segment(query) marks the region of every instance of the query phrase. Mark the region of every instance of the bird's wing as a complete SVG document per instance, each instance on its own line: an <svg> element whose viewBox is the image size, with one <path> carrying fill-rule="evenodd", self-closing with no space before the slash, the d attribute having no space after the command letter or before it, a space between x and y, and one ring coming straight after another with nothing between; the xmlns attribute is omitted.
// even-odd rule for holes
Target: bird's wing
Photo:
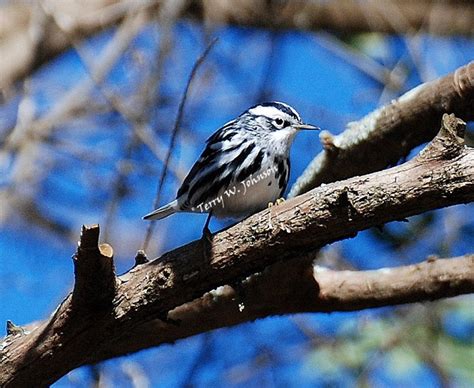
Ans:
<svg viewBox="0 0 474 388"><path fill-rule="evenodd" d="M207 139L205 148L198 160L195 163L178 191L177 196L183 209L198 205L203 202L216 196L222 188L227 186L238 177L244 167L249 175L249 169L259 169L264 154L260 155L253 142L249 142L242 131L231 129L236 120L227 123ZM251 160L246 161L250 156Z"/></svg>

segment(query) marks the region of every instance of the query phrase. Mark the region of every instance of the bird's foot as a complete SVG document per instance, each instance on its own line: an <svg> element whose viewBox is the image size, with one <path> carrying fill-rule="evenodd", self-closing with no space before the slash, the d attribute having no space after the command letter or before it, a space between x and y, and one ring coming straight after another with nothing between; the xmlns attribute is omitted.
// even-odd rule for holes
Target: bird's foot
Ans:
<svg viewBox="0 0 474 388"><path fill-rule="evenodd" d="M206 224L202 232L202 235L200 241L202 248L203 255L206 260L210 259L212 250L212 242L213 236Z"/></svg>
<svg viewBox="0 0 474 388"><path fill-rule="evenodd" d="M285 202L285 199L283 198L279 198L274 202L269 202L267 207L270 209L275 206L277 206ZM273 228L272 219L271 221L272 213L273 212L269 211L268 216L268 228L271 229Z"/></svg>
<svg viewBox="0 0 474 388"><path fill-rule="evenodd" d="M285 199L281 197L281 198L276 199L276 201L274 202L269 202L267 207L270 208L274 206L277 206L285 202L286 201Z"/></svg>

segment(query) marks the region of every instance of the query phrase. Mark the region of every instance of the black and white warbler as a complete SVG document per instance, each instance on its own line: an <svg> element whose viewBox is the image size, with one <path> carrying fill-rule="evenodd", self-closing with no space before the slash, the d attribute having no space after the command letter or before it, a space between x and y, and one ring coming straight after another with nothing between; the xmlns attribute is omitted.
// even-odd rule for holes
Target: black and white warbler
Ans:
<svg viewBox="0 0 474 388"><path fill-rule="evenodd" d="M287 186L290 170L289 151L294 138L299 129L320 129L315 126L303 123L298 113L290 106L281 102L267 102L252 107L233 120L228 122L207 139L207 144L203 152L190 171L179 189L175 200L157 209L142 218L149 220L161 219L177 212L200 212L209 213L206 229L210 216L238 218L252 214L267 207L268 205L281 197Z"/></svg>

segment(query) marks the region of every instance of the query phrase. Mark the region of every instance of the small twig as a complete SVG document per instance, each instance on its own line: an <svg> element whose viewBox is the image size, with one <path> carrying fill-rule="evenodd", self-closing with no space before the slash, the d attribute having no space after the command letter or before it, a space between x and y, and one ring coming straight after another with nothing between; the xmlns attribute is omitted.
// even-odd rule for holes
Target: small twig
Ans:
<svg viewBox="0 0 474 388"><path fill-rule="evenodd" d="M204 51L194 64L189 77L178 109L178 112L172 133L170 143L167 154L165 158L164 165L157 187L157 190L153 204L153 208L157 207L160 201L163 185L167 175L169 162L173 151L178 133L180 129L185 105L190 87L193 80L198 69L203 62L219 38L214 38L208 45ZM143 250L146 250L154 230L155 222L157 221L153 221L148 224L143 244Z"/></svg>
<svg viewBox="0 0 474 388"><path fill-rule="evenodd" d="M374 59L346 43L333 34L322 31L317 34L316 41L317 44L345 61L373 79L383 84L392 89L398 89L400 84L402 83L401 77L397 74L392 74L391 70Z"/></svg>

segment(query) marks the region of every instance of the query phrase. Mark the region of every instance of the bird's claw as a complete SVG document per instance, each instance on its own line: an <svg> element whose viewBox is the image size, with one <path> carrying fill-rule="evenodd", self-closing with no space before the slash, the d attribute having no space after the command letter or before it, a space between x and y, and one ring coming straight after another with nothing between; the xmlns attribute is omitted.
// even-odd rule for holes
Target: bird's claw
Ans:
<svg viewBox="0 0 474 388"><path fill-rule="evenodd" d="M274 206L277 206L285 202L286 201L285 199L281 197L281 198L276 199L275 202L269 202L267 207L270 208Z"/></svg>
<svg viewBox="0 0 474 388"><path fill-rule="evenodd" d="M275 206L277 206L285 202L285 199L283 198L279 198L274 201L276 202L269 202L268 204L268 208L270 209ZM270 230L271 228L272 230L273 226L271 219L272 213L271 210L268 214L268 226Z"/></svg>

